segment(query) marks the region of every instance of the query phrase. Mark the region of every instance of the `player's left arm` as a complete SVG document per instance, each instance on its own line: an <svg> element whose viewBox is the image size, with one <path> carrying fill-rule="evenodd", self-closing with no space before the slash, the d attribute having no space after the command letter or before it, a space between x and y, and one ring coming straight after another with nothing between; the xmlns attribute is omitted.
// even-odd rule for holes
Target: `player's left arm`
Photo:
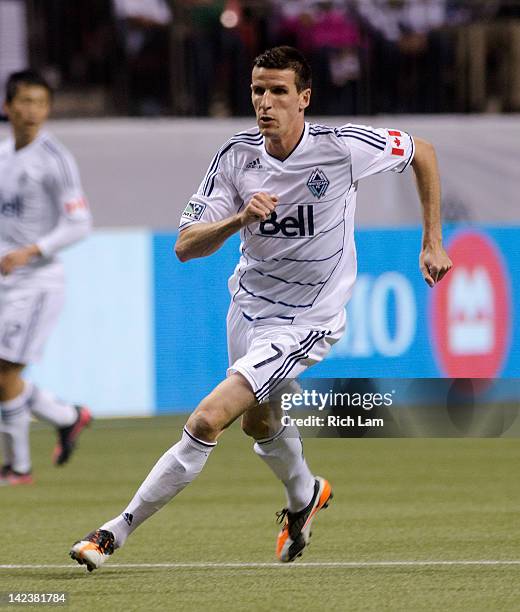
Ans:
<svg viewBox="0 0 520 612"><path fill-rule="evenodd" d="M417 189L423 210L423 230L422 245L419 259L420 269L427 284L432 287L443 278L453 265L442 244L441 205L441 198L440 179L435 148L428 142L419 138L414 138L415 152L412 164L416 179Z"/></svg>

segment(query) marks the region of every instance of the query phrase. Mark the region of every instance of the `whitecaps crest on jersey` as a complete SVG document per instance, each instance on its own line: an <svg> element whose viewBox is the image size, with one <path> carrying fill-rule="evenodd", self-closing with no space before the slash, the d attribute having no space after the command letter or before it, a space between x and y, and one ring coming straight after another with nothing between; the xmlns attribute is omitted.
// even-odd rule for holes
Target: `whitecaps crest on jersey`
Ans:
<svg viewBox="0 0 520 612"><path fill-rule="evenodd" d="M307 182L307 185L312 194L317 198L320 199L326 192L330 183L326 175L321 169L317 168L311 174Z"/></svg>

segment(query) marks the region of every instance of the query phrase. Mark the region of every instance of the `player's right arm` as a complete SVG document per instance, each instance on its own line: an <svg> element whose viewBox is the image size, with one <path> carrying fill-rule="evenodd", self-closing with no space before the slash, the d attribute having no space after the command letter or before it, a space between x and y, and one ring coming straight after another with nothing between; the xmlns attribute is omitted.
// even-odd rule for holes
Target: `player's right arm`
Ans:
<svg viewBox="0 0 520 612"><path fill-rule="evenodd" d="M186 228L181 230L175 245L175 252L180 261L184 262L194 258L204 257L210 255L220 248L227 239L242 228L253 223L266 220L274 210L278 202L278 198L274 195L261 192L255 194L241 212L219 221L193 224Z"/></svg>

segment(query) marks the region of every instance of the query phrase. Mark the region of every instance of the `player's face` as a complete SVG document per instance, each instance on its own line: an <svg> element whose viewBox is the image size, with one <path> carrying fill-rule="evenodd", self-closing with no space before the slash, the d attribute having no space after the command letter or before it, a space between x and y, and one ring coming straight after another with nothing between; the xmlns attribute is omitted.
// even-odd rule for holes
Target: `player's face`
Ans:
<svg viewBox="0 0 520 612"><path fill-rule="evenodd" d="M38 85L31 85L19 84L15 95L11 102L4 105L4 109L16 135L23 135L26 139L31 140L35 137L42 125L48 117L50 110L50 96L48 91L45 87Z"/></svg>
<svg viewBox="0 0 520 612"><path fill-rule="evenodd" d="M256 115L258 125L261 132L266 138L282 138L295 132L301 133L304 111L310 103L310 88L298 93L295 82L295 72L290 69L271 69L254 67L252 74L252 101Z"/></svg>

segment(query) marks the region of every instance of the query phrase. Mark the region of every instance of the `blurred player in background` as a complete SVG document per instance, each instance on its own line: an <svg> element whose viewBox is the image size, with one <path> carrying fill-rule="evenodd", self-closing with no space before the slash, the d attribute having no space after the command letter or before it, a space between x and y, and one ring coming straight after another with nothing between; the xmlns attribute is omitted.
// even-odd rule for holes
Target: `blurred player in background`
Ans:
<svg viewBox="0 0 520 612"><path fill-rule="evenodd" d="M64 299L64 283L63 268L56 255L63 248L85 237L91 229L91 217L84 197L76 164L70 152L52 136L41 129L50 112L51 90L45 80L37 73L28 70L11 74L7 82L4 111L11 125L12 137L0 143L0 379L1 441L3 449L3 465L1 469L0 484L11 485L32 483L29 438L30 414L51 423L57 428L58 440L53 456L54 464L61 465L69 459L78 435L91 419L88 409L60 401L47 391L40 389L21 377L25 366L38 360L48 336L61 310Z"/></svg>
<svg viewBox="0 0 520 612"><path fill-rule="evenodd" d="M277 47L256 58L252 74L252 96L258 127L235 135L219 150L198 190L183 213L175 252L181 261L212 254L234 233L241 232L241 257L229 284L232 300L227 319L229 363L228 377L203 399L187 421L181 440L160 458L123 513L73 545L70 556L93 571L116 549L122 546L130 533L183 489L199 474L223 430L241 415L243 430L255 439L254 450L285 486L288 506L278 514L283 526L277 538L276 553L281 562L290 562L300 555L309 540L311 524L318 511L326 506L332 494L330 483L310 471L303 454L301 439L295 426L281 426L275 403L268 400L280 378L295 378L311 365L321 361L345 330L345 310L356 276L356 259L353 230L356 195L359 180L383 171L402 172L413 165L423 212L423 242L419 260L422 273L430 287L443 278L452 265L442 245L440 214L440 188L435 151L430 144L400 131L348 124L338 128L307 123L303 117L311 96L311 71L305 58L292 47Z"/></svg>

